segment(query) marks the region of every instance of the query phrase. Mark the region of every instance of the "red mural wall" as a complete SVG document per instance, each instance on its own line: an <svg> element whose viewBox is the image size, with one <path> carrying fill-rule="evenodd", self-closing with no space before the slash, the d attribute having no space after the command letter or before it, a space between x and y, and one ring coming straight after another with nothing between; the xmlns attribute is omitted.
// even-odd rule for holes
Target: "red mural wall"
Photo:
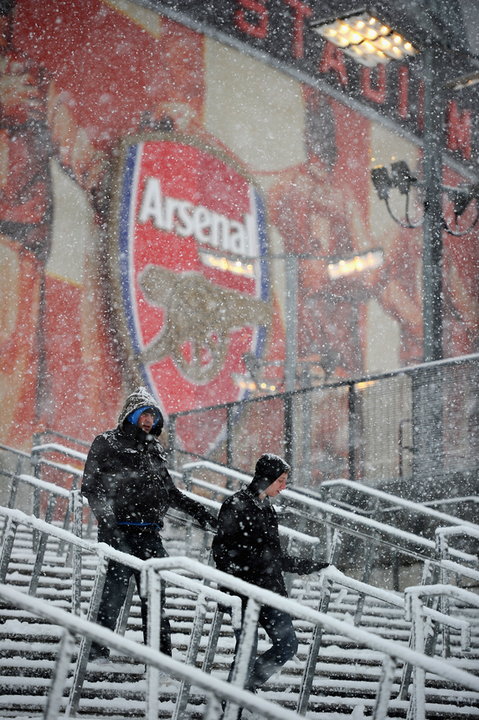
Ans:
<svg viewBox="0 0 479 720"><path fill-rule="evenodd" d="M398 366L421 360L421 234L398 230L379 269L332 281L327 272L328 259L354 254L371 247L371 190L369 178L372 121L346 105L306 86L301 88L305 119L305 160L275 172L266 184L263 174L247 164L204 128L206 81L204 36L158 15L150 29L105 0L17 0L11 15L2 18L0 169L0 257L2 267L0 317L0 394L3 409L0 421L0 442L28 448L33 432L47 428L88 440L113 423L124 396L134 381L148 382L148 370L132 358L128 328L117 329L119 298L112 298L111 275L105 268L105 248L112 248L111 218L119 191L115 168L121 141L132 136L160 138L171 132L209 148L248 180L250 191L263 183L265 216L255 220L265 256L268 252L268 237L272 229L279 234L284 252L299 255L298 355L301 361L319 362L326 377L354 377L363 374L368 343L367 306L373 299L398 326L401 340ZM445 283L444 354L449 357L479 351L477 285L479 256L476 232L459 239L445 238L444 275ZM51 173L52 158L86 199L92 215L92 238L84 257L81 283L47 271L55 211ZM284 359L285 324L283 303L270 272L259 260L254 268L256 283L243 284L260 301L268 304L259 321L245 320L256 357L276 368ZM205 397L212 403L202 379L197 384L179 371L174 386L154 387L166 412L198 407ZM234 248L229 248L230 269L209 272L221 289L242 286L233 276ZM203 340L197 360L205 368L223 342L234 342L217 336ZM231 382L215 387L213 402L237 400L241 395ZM202 431L201 445L207 449L220 434L216 425L213 432ZM244 360L231 349L237 374L245 373ZM193 341L180 350L192 358ZM211 250L211 238L205 229L205 248ZM454 183L462 180L451 172L445 179ZM256 215L262 212L259 200L254 206ZM149 233L156 231L152 214ZM123 292L120 279L116 296Z"/></svg>

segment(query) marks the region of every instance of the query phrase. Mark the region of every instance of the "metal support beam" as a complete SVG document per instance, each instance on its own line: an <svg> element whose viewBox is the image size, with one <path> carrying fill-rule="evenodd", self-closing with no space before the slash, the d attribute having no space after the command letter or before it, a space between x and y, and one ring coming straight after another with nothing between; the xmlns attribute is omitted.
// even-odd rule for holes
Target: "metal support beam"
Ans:
<svg viewBox="0 0 479 720"><path fill-rule="evenodd" d="M442 79L441 60L437 48L429 47L423 51L424 90L424 144L423 148L424 192L423 257L423 318L424 338L423 353L425 362L442 359L443 355L442 341L443 309L442 278L442 237L443 229L442 206L442 154L444 146L444 112L445 100Z"/></svg>

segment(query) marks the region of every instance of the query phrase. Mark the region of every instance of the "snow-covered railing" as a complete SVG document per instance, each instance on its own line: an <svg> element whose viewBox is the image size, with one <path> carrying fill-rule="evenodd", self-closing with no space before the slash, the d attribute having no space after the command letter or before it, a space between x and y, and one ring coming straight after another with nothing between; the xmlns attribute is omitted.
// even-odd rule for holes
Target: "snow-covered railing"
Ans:
<svg viewBox="0 0 479 720"><path fill-rule="evenodd" d="M397 528L391 525L374 520L304 495L292 489L287 489L282 494L283 498L303 505L306 510L321 514L323 522L338 526L344 532L349 532L348 523L368 536L381 534L400 549L407 551L407 545L418 547L427 555L431 555L434 547L433 541ZM182 477L185 487L189 490L196 486L213 493L228 495L234 491L227 487L222 487L193 477L192 472L196 469L204 469L226 477L230 486L233 480L239 487L250 481L250 475L219 465L210 461L196 461L185 464L179 473L172 471L173 476ZM336 480L325 484L346 484L362 492L396 503L419 512L424 510L426 514L437 519L442 519L452 524L456 522L473 528L477 526L419 504L399 498L375 489L369 488L347 480ZM57 452L84 462L86 454L57 443L43 443L35 446L32 451L36 463L43 463L77 477L83 473L80 469L40 457L44 452ZM452 555L462 563L466 562L473 563L476 557L459 551L452 551ZM195 493L195 499L214 508L216 503ZM47 482L43 489L47 490ZM34 514L39 515L34 508Z"/></svg>
<svg viewBox="0 0 479 720"><path fill-rule="evenodd" d="M467 525L460 526L438 527L435 532L436 538L436 555L440 562L438 578L441 583L445 584L449 582L449 575L456 572L453 568L453 564L451 560L453 553L449 545L449 538L462 536L471 538L475 540L479 540L479 527L471 527ZM473 580L476 586L479 584L479 574L478 559L476 554L475 558L476 570L466 576Z"/></svg>
<svg viewBox="0 0 479 720"><path fill-rule="evenodd" d="M438 556L442 559L446 559L450 557L449 538L455 536L465 536L479 540L479 526L472 526L469 524L465 524L457 526L440 527L435 530L436 542L436 548Z"/></svg>
<svg viewBox="0 0 479 720"><path fill-rule="evenodd" d="M205 619L207 603L214 602L216 610L210 630L207 652L203 666L204 672L216 652L223 614L218 611L218 605L230 607L233 627L241 627L241 601L239 597L228 594L206 584L201 580L189 578L170 570L158 573L156 567L151 567L151 561L144 561L100 543L90 549L98 555L97 570L88 610L87 619L92 622L96 620L106 576L108 561L114 560L130 567L141 574L142 595L148 599L148 645L159 653L160 641L161 607L160 602L161 582L185 589L196 594L196 614L193 624L186 656L188 665L193 665L197 656ZM83 637L74 672L69 702L69 717L75 716L79 705L91 644L91 638ZM159 681L158 672L154 666L147 665L147 683L148 717L158 717L157 689ZM182 678L177 702L177 706L185 707L188 699L190 684ZM119 618L119 632L124 633L129 612L129 602L122 612L126 619ZM130 589L134 585L130 580Z"/></svg>
<svg viewBox="0 0 479 720"><path fill-rule="evenodd" d="M83 525L83 509L89 507L87 500L83 498L79 490L69 490L56 484L42 480L36 476L21 474L12 478L8 507L14 509L19 485L23 483L34 488L32 513L36 517L40 517L41 504L40 499L41 493L46 494L47 498L45 515L43 519L47 522L51 521L55 512L56 520L61 521L65 530L71 526L75 535L81 536ZM295 543L308 547L308 552L317 552L321 546L320 540L316 537L295 530L280 524L279 528L281 536L287 538L289 548ZM219 511L219 503L203 496L186 491L187 495L204 506L214 513ZM59 497L67 501L62 516L58 517L56 510ZM167 515L176 522L185 523L184 519L175 512L171 512ZM70 468L55 462L51 462L52 467L70 472ZM34 536L34 547L37 551L38 541L36 530ZM188 531L189 533L194 522L188 517ZM92 521L92 517L90 513L87 534L90 535L90 528ZM63 544L59 543L59 552L63 552ZM53 444L39 447L51 449ZM172 476L179 476L173 470ZM81 556L76 561L81 563ZM53 445L55 450L59 446ZM76 456L78 452L72 451ZM82 473L76 468L76 472ZM34 581L38 580L38 575Z"/></svg>
<svg viewBox="0 0 479 720"><path fill-rule="evenodd" d="M309 496L290 488L285 488L280 497L290 505L302 508L301 512L307 512L312 519L319 520L326 525L339 528L342 533L353 532L357 534L362 532L368 538L382 536L397 550L409 555L409 548L418 548L423 554L423 560L433 558L435 553L435 542L431 539L426 538L401 529L387 523L378 521L352 512ZM225 476L230 480L235 480L238 488L252 480L250 475L219 465L210 461L195 461L183 465L181 469L185 486L190 488L196 485L207 489L205 481L195 478L192 474L194 470L206 470L220 476ZM452 554L455 559L463 563L476 563L476 556L453 549ZM231 494L231 489L217 486L217 491L222 494Z"/></svg>
<svg viewBox="0 0 479 720"><path fill-rule="evenodd" d="M449 539L453 537L468 537L479 541L479 528L472 528L463 524L462 526L450 526L437 528L435 532L436 538L436 554L441 562L441 566L435 576L438 582L445 586L449 583L451 572L447 565L451 555L449 543ZM443 632L443 645L445 656L449 656L450 652L450 639L448 630L444 627ZM442 594L440 603L441 609L445 612L449 613L449 597ZM479 571L477 577L472 579L475 587L479 586Z"/></svg>
<svg viewBox="0 0 479 720"><path fill-rule="evenodd" d="M2 462L5 458L7 461L4 466L3 461L0 467L0 475L10 479L13 479L27 469L30 469L30 454L24 451L2 444L0 444L0 454L3 450L7 455L0 455Z"/></svg>
<svg viewBox="0 0 479 720"><path fill-rule="evenodd" d="M34 476L40 478L42 467L46 467L60 471L66 474L70 479L72 492L79 492L83 470L83 466L87 457L85 453L62 445L58 443L45 443L33 447L31 453L31 459L32 471ZM44 453L53 453L57 453L75 460L81 463L81 468L48 458L43 456Z"/></svg>
<svg viewBox="0 0 479 720"><path fill-rule="evenodd" d="M34 615L45 619L63 628L63 632L43 716L44 720L57 720L61 716L64 691L67 685L69 670L75 644L75 637L80 637L89 641L98 640L148 666L145 720L157 720L158 716L157 700L158 688L158 676L161 671L185 683L193 683L203 689L208 700L204 720L217 720L222 710L218 699L233 702L260 714L266 719L275 720L298 720L299 716L294 712L270 702L244 689L214 677L200 669L183 663L152 648L123 637L88 620L75 616L40 599L30 597L4 585L0 585L0 597L14 607L22 609ZM71 706L67 706L66 717L74 717Z"/></svg>
<svg viewBox="0 0 479 720"><path fill-rule="evenodd" d="M151 620L150 641L156 643L156 647L142 647L89 622L48 605L49 618L83 637L81 650L78 657L74 685L70 698L70 716L74 715L79 680L90 643L94 639L132 655L148 665L147 719L157 717L157 685L159 668L178 678L187 685L196 684L227 701L225 720L234 718L234 706L238 704L259 711L264 718L291 718L299 716L276 706L273 713L269 703L242 690L251 647L248 641L254 630L261 604L266 604L288 613L295 619L304 621L322 629L346 637L351 641L381 653L384 657L382 675L378 685L372 719L383 720L389 706L396 662L400 661L433 673L449 681L479 693L479 678L440 659L427 657L396 642L385 639L305 606L291 599L282 597L186 557L173 557L143 561L115 550L109 546L80 539L65 531L25 515L19 511L2 510L13 522L26 524L58 537L70 536L71 543L98 555L98 571L89 611L92 619L101 593L104 568L109 558L125 563L142 574L147 589ZM159 605L160 579L167 581L172 573L190 573L204 582L199 584L204 595L219 593L210 583L248 597L242 642L237 655L236 671L229 685L188 665L183 665L159 653ZM58 706L66 678L65 662L57 664L48 707ZM71 655L73 646L71 638L65 637L59 655L64 659ZM205 718L216 718L210 702ZM414 701L415 713L421 713L421 705ZM15 605L22 607L23 600L15 596ZM53 711L47 718L55 717Z"/></svg>
<svg viewBox="0 0 479 720"><path fill-rule="evenodd" d="M181 467L181 471L186 487L192 479L192 472L198 469L211 471L215 474L219 474L225 477L230 481L234 480L237 481L237 485L234 490L239 489L242 485L251 481L251 475L218 464L211 461L195 461L183 464ZM229 487L227 488L231 490L233 488ZM197 482L195 478L194 482Z"/></svg>
<svg viewBox="0 0 479 720"><path fill-rule="evenodd" d="M47 497L44 519L49 522L55 513L55 520L62 522L67 529L73 521L73 531L77 534L81 532L82 514L81 509L82 501L79 491L80 480L83 471L78 467L42 457L43 452L56 452L80 461L84 462L86 455L80 452L56 443L47 444L33 446L31 454L21 452L21 456L24 462L29 461L31 474L22 472L22 467L17 468L16 472L8 474L10 481L10 485L7 506L14 509L17 505L18 492L21 486L29 486L33 489L32 498L32 512L37 517L41 516L42 505L41 498ZM41 470L42 466L51 468L59 471L67 476L61 485L41 479ZM7 446L0 446L4 450L13 456L18 455L20 451ZM58 501L61 497L66 500L65 507L60 511ZM21 505L25 505L26 501L23 497ZM92 523L90 517L88 531Z"/></svg>
<svg viewBox="0 0 479 720"><path fill-rule="evenodd" d="M60 498L66 499L70 505L71 492L65 488L42 480L38 477L22 473L12 477L7 507L11 509L15 509L17 495L19 488L22 484L32 487L34 491L33 511L36 517L39 517L39 511L35 512L35 508L39 508L40 502L39 496L43 491L48 496L47 507L44 519L48 522L51 520L56 502Z"/></svg>
<svg viewBox="0 0 479 720"><path fill-rule="evenodd" d="M40 456L45 452L57 452L73 459L75 459L84 463L86 461L87 453L82 452L61 444L59 443L45 443L43 444L32 446L31 454L33 457Z"/></svg>
<svg viewBox="0 0 479 720"><path fill-rule="evenodd" d="M81 514L82 506L77 504L74 508L75 522L75 536L80 542L69 543L70 535L66 530L50 524L46 521L29 516L18 510L0 507L0 516L5 518L3 543L0 555L0 582L4 581L8 568L13 548L17 527L20 523L32 529L33 538L38 538L34 543L33 549L35 556L34 564L29 589L31 595L35 595L41 574L48 536L52 536L58 538L60 550L64 550L65 545L69 545L72 553L72 610L78 614L80 611L82 552L97 545L81 538ZM280 536L287 538L287 546L289 550L296 543L307 547L310 554L314 555L320 547L318 538L310 536L287 527L280 526ZM187 526L186 532L190 533L193 526L197 527L192 518L184 519L175 515L174 520ZM62 497L78 498L78 492L71 493L65 489L52 486L57 493ZM50 490L50 484L28 476L33 483L39 483L41 487L46 484ZM218 504L209 500L208 505L210 509L218 509ZM203 537L210 532L202 531Z"/></svg>
<svg viewBox="0 0 479 720"><path fill-rule="evenodd" d="M477 525L452 515L437 511L421 503L414 502L346 479L335 479L337 480L326 481L321 484L319 495L323 496L330 488L339 487L347 487L357 492L397 506L386 510L395 510L399 507L412 511L417 514L432 518L453 525L462 525L478 529ZM251 481L251 476L245 473L240 472L209 461L195 461L184 464L181 469L181 474L186 487L192 487L193 485L222 494L229 495L235 491L228 487L223 487L193 477L192 473L195 469L199 470L203 469L223 476L230 480L236 480L239 487ZM290 488L282 493L282 498L301 496L305 505L310 505L314 507L314 503L308 503L309 489L303 493ZM311 500L318 500L313 496L317 493L312 493Z"/></svg>
<svg viewBox="0 0 479 720"><path fill-rule="evenodd" d="M441 584L439 585L430 585L412 586L405 589L406 618L412 622L414 648L416 652L424 653L426 640L425 633L425 617L427 609L422 599L437 596L445 596L449 600L453 598L466 605L479 608L479 596L473 593L454 586ZM416 664L413 670L414 680L414 701L410 704L407 720L425 720L425 669ZM468 642L467 638L463 640L466 647ZM406 689L407 682L403 682L403 688ZM406 671L409 666L405 666Z"/></svg>
<svg viewBox="0 0 479 720"><path fill-rule="evenodd" d="M114 549L107 545L83 540L43 521L25 515L19 511L7 511L6 537L0 560L0 583L5 582L8 566L8 561L11 551L17 525L22 524L42 533L42 539L51 535L64 541L69 540L73 548L82 552L89 552L97 556L95 581L86 618L93 623L96 619L109 560L114 560L130 567L133 571L142 573L142 583L150 609L149 644L159 649L159 627L160 609L159 604L160 590L157 574L146 575L147 566L144 561ZM203 582L182 576L166 570L162 575L162 580L194 593L197 597L197 613L193 626L187 656L192 663L196 660L206 612L205 604L210 600L231 608L232 622L234 627L239 627L241 623L241 600L236 596L227 594L212 587L206 586ZM91 638L85 637L82 641L75 667L69 703L69 715L74 716L79 702L91 645ZM205 662L211 662L216 650L223 613L216 612L211 628ZM73 580L73 594L78 600L78 607L72 607L80 615L79 604L81 588L78 582L79 576L75 574ZM178 700L182 705L186 704L189 691L189 684L182 682ZM29 588L29 595L34 595L38 585L32 578ZM157 688L158 680L152 673L151 686ZM120 619L118 624L123 633L127 624ZM123 615L129 612L129 605L123 609ZM38 577L37 560L35 564L36 569L35 576Z"/></svg>
<svg viewBox="0 0 479 720"><path fill-rule="evenodd" d="M456 496L449 498L441 498L424 502L423 504L426 506L433 507L444 505L457 504L472 503L479 506L479 496L475 495L468 495L466 496Z"/></svg>
<svg viewBox="0 0 479 720"><path fill-rule="evenodd" d="M356 493L368 496L385 503L390 503L394 507L385 507L381 508L383 513L395 512L399 509L409 510L419 516L427 517L433 519L452 525L464 525L478 528L475 524L453 515L441 512L423 504L408 500L396 495L384 492L375 488L369 487L358 482L345 479L336 479L323 482L320 487L319 494L323 500L327 500L330 490L340 487L352 489Z"/></svg>
<svg viewBox="0 0 479 720"><path fill-rule="evenodd" d="M359 598L369 597L403 610L407 609L404 597L400 594L382 589L357 580L346 575L335 567L331 566L321 571L321 590L319 604L319 610L326 613L329 606L333 586L339 586L357 593ZM306 712L313 684L315 669L321 645L323 628L318 625L314 631L307 658L305 671L301 685L300 693L296 709L301 715ZM433 622L437 625L446 626L461 632L461 647L463 651L469 649L470 639L470 625L467 621L449 616L427 607L423 607L423 621ZM360 619L358 615L363 605L358 603L353 624L358 625ZM423 647L421 652L426 652Z"/></svg>

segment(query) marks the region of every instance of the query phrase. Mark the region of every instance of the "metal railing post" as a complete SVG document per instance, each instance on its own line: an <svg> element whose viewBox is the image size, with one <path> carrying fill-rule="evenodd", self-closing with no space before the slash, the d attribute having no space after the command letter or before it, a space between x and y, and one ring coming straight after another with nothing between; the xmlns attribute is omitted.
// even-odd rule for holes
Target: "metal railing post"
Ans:
<svg viewBox="0 0 479 720"><path fill-rule="evenodd" d="M296 453L294 427L293 397L292 393L288 392L284 396L284 457L288 463L292 468L293 475L290 481L295 482L295 469Z"/></svg>
<svg viewBox="0 0 479 720"><path fill-rule="evenodd" d="M356 399L355 386L353 382L349 382L348 385L348 474L349 480L354 481L356 480L356 435Z"/></svg>
<svg viewBox="0 0 479 720"><path fill-rule="evenodd" d="M314 628L311 642L300 686L300 691L296 707L296 712L301 715L306 714L315 674L315 669L319 652L320 650L323 632L323 627L318 624ZM318 611L326 614L328 610L330 601L333 582L328 578L324 578L322 584Z"/></svg>
<svg viewBox="0 0 479 720"><path fill-rule="evenodd" d="M233 420L233 409L231 405L228 405L226 409L226 463L228 467L233 467L233 429L234 425Z"/></svg>
<svg viewBox="0 0 479 720"><path fill-rule="evenodd" d="M116 630L118 634L123 635L125 634L127 628L130 612L132 602L136 586L136 580L134 575L132 575L129 580L128 587L124 602L120 611L117 622Z"/></svg>
<svg viewBox="0 0 479 720"><path fill-rule="evenodd" d="M381 675L378 690L376 695L374 708L371 716L372 720L382 720L387 716L392 687L394 680L396 665L396 659L390 656L385 656L383 661Z"/></svg>
<svg viewBox="0 0 479 720"><path fill-rule="evenodd" d="M161 585L163 581L160 573L154 567L148 566L141 573L141 594L147 597L148 609L147 645L156 651L160 650L161 625L163 621L163 616L161 604ZM146 670L147 683L146 700L146 716L147 720L157 720L158 716L158 708L159 704L158 691L160 676L160 670L154 665L148 664Z"/></svg>
<svg viewBox="0 0 479 720"><path fill-rule="evenodd" d="M199 649L205 621L206 613L205 596L199 595L197 599L195 615L185 662L188 665L195 665ZM178 693L174 712L172 716L172 720L181 720L188 701L191 684L184 679L180 683L180 687Z"/></svg>
<svg viewBox="0 0 479 720"><path fill-rule="evenodd" d="M74 670L70 692L66 710L66 718L75 717L81 697L81 693L87 667L92 640L86 634L82 638ZM108 560L100 551L94 583L90 600L87 616L87 620L95 623L97 616L101 598L103 591L108 564Z"/></svg>
<svg viewBox="0 0 479 720"><path fill-rule="evenodd" d="M53 673L51 688L48 694L44 714L44 720L57 720L60 716L61 705L63 700L63 690L65 686L75 645L75 640L72 634L68 630L64 630L57 656Z"/></svg>
<svg viewBox="0 0 479 720"><path fill-rule="evenodd" d="M42 533L39 537L37 545L35 561L29 586L29 594L34 596L37 590L42 567L47 544L48 536L46 533ZM47 510L45 516L45 522L49 523L53 514L53 510L57 499L53 496L50 496L48 501Z"/></svg>
<svg viewBox="0 0 479 720"><path fill-rule="evenodd" d="M260 607L259 603L250 598L247 603L245 611L243 615L243 622L240 639L238 645L232 674L230 682L233 684L243 688L248 677L251 666L253 647L256 647L257 629L257 624L259 615ZM236 720L237 705L229 700L225 706L224 715L223 720Z"/></svg>
<svg viewBox="0 0 479 720"><path fill-rule="evenodd" d="M214 614L210 630L208 634L208 640L202 665L202 670L207 673L210 673L213 663L217 647L224 615L224 613L217 605Z"/></svg>
<svg viewBox="0 0 479 720"><path fill-rule="evenodd" d="M18 522L9 516L5 525L5 529L0 558L0 583L4 583L6 578L7 573L18 525Z"/></svg>
<svg viewBox="0 0 479 720"><path fill-rule="evenodd" d="M377 551L377 542L374 542L374 536L373 534L371 543L364 546L365 554L365 561L363 571L362 582L368 583L371 575L375 560ZM365 595L360 593L358 599L354 616L354 624L358 625L360 624L364 608L365 600Z"/></svg>
<svg viewBox="0 0 479 720"><path fill-rule="evenodd" d="M423 604L420 598L415 594L410 594L406 599L406 619L410 620L413 626L414 648L416 652L424 654L424 646L425 642L424 629L424 621ZM407 715L407 720L425 720L425 672L423 668L415 664L413 671L413 685L411 697Z"/></svg>
<svg viewBox="0 0 479 720"><path fill-rule="evenodd" d="M18 458L17 463L15 475L12 478L9 496L7 507L11 509L15 508L19 482L18 477L22 471L22 462L21 458Z"/></svg>

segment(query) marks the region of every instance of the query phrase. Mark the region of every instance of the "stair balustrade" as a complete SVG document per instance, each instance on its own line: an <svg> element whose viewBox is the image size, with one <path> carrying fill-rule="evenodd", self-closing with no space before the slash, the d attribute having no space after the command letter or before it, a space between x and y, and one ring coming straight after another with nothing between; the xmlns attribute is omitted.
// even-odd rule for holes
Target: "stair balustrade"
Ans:
<svg viewBox="0 0 479 720"><path fill-rule="evenodd" d="M197 684L195 674L206 609L213 609L214 615L201 670L207 676L212 670L223 618L222 606L237 597L223 594L212 586L219 584L235 592L247 593L251 603L249 610L251 624L242 635L246 638L252 631L257 606L265 602L290 612L295 619L313 624L312 639L300 683L301 690L293 717L304 714L307 710L323 631L337 632L352 641L380 652L384 655L382 674L378 684L372 718L382 720L390 705L396 665L402 662L403 672L413 668L414 680L408 708L408 719L421 720L424 716L424 673L430 671L479 693L479 679L441 659L428 657L424 651L432 651L423 642L428 623L461 632L463 650L467 643L468 623L427 606L423 599L439 595L447 598L442 608L447 608L453 592L439 592L437 586L423 585L411 588L408 603L412 628L411 643L416 643L412 649L369 633L361 628L339 621L326 614L333 584L355 591L358 597L354 620L359 625L365 596L398 607L405 608L403 597L348 577L333 567L323 571L319 610L305 608L286 598L280 598L189 558L181 557L144 561L119 553L125 562L141 572L145 580L141 591L148 594L151 609L159 602L158 585L159 579L193 593L196 598L196 612L184 665L194 674L179 674L180 688L172 720L179 720L187 704L192 683L204 687L202 678ZM462 535L479 539L479 527L433 510L435 520L452 521L450 527L436 529L436 542L339 507L303 495L289 488L284 493L288 513L290 504L302 508L302 517L318 514L330 540L329 552L338 551L341 534L359 535L379 543L386 541L395 551L415 554L433 566L433 577L445 579L454 574L478 583L479 571L469 566L476 562L476 556L449 547L448 537ZM55 498L69 499L68 509L61 528L12 508L0 508L0 516L4 516L4 541L0 558L0 583L6 579L17 527L22 523L39 536L29 589L30 597L35 594L43 564L46 539L52 537L74 557L89 552L97 555L97 571L86 622L92 622L96 617L107 561L118 553L107 545L95 543L80 537L83 503L79 492L52 485L36 477L21 474L16 478L17 485L10 497L14 500L20 482L48 495L45 518L51 519ZM196 487L208 492L211 497L193 496L213 510L218 508L218 499L234 491L234 486L249 481L250 477L211 463L189 463L181 475L189 493ZM82 638L76 662L68 709L71 717L75 714L80 697L91 640L107 630L96 625L96 635L75 631L74 635ZM162 665L157 656L150 664L147 660L147 717L158 717L156 683ZM204 719L215 717L218 696L227 701L225 720L234 714L239 699L248 708L250 699L243 696L222 694L214 684ZM321 550L321 539L282 525L281 532L290 545L298 543L310 554ZM64 675L64 665L55 669L46 711L55 713L67 679ZM192 470L206 467L210 472L229 475L228 488L194 478ZM74 564L72 570L72 609L79 615L81 592L81 564ZM147 650L159 650L159 612L155 612ZM66 629L60 648L60 656L69 662L73 652L71 629ZM119 623L120 633L108 638L110 646L124 651L116 644L126 625L127 605ZM50 460L44 461L62 472L71 473L72 467ZM239 666L230 687L244 682ZM67 531L72 515L77 537ZM240 646L238 657L248 653L248 642ZM406 698L403 681L399 696ZM261 717L273 717L267 709ZM41 452L52 446L40 446ZM235 623L239 623L237 606ZM276 713L275 718L287 716ZM389 502L397 502L393 495Z"/></svg>

